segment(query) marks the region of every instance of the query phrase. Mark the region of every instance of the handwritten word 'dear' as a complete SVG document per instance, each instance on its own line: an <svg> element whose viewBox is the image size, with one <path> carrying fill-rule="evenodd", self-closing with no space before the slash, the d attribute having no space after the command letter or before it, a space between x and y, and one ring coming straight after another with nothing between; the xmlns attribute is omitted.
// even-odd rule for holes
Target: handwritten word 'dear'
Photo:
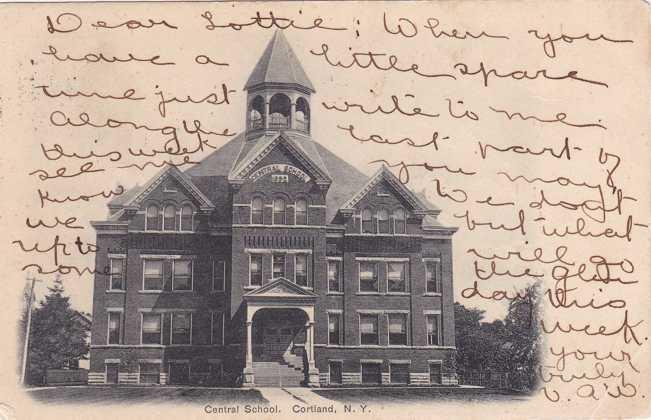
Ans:
<svg viewBox="0 0 651 420"><path fill-rule="evenodd" d="M53 22L50 16L46 16L47 25L47 29L49 33L68 33L76 31L82 26L82 19L77 15L73 13L60 13Z"/></svg>

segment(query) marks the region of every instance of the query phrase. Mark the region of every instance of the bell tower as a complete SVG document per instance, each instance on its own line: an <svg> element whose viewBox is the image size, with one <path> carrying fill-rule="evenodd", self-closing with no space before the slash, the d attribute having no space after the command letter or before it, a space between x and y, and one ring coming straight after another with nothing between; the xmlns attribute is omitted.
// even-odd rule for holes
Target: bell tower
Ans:
<svg viewBox="0 0 651 420"><path fill-rule="evenodd" d="M247 93L246 128L246 140L254 140L263 135L276 133L282 131L292 131L309 137L311 125L310 96L315 90L292 49L281 30L277 30L270 41L245 84L244 89Z"/></svg>

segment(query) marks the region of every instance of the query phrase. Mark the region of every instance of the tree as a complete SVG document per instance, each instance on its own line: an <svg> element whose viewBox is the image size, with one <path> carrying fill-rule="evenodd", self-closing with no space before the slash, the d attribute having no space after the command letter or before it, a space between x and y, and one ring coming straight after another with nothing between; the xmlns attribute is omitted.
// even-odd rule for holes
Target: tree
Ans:
<svg viewBox="0 0 651 420"><path fill-rule="evenodd" d="M508 312L504 320L498 319L491 322L484 322L484 311L473 308L467 308L458 302L454 303L455 317L455 338L457 350L456 359L458 370L461 375L473 372L491 371L509 373L512 378L522 378L517 388L531 390L535 388L537 377L537 368L540 362L541 341L540 318L541 297L539 284L534 284L525 288L524 293L519 293L521 297L509 302Z"/></svg>
<svg viewBox="0 0 651 420"><path fill-rule="evenodd" d="M41 302L39 307L33 310L29 352L29 383L43 383L47 368L63 368L68 361L80 358L89 351L86 339L89 333L89 326L81 321L78 312L71 308L68 296L64 296L64 289L62 281L57 277L53 286L48 288L49 292Z"/></svg>

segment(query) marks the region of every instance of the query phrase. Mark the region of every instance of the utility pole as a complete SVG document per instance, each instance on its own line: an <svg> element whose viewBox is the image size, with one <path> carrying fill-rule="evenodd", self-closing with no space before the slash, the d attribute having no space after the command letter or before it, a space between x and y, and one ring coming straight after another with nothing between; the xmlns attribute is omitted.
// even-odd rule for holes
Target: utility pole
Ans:
<svg viewBox="0 0 651 420"><path fill-rule="evenodd" d="M27 369L27 360L29 348L31 322L32 308L34 293L35 284L38 280L33 277L30 279L26 279L31 281L30 296L29 294L28 304L27 311L28 309L25 337L23 353L22 361L22 365L21 384L25 384L26 373Z"/></svg>

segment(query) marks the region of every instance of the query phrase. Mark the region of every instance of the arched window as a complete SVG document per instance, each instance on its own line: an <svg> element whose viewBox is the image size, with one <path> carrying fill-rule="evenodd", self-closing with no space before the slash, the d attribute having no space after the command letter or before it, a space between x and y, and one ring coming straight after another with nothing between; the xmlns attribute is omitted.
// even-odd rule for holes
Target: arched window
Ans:
<svg viewBox="0 0 651 420"><path fill-rule="evenodd" d="M307 205L307 201L303 199L298 199L295 204L295 225L307 225L308 221Z"/></svg>
<svg viewBox="0 0 651 420"><path fill-rule="evenodd" d="M309 105L307 101L303 98L298 98L296 105L296 129L309 133L310 129L310 114Z"/></svg>
<svg viewBox="0 0 651 420"><path fill-rule="evenodd" d="M290 125L290 121L291 103L289 98L283 94L279 93L272 96L269 105L270 120L269 125L270 128L288 128Z"/></svg>
<svg viewBox="0 0 651 420"><path fill-rule="evenodd" d="M393 215L394 221L394 233L398 234L402 234L406 233L406 222L405 211L401 208L395 210Z"/></svg>
<svg viewBox="0 0 651 420"><path fill-rule="evenodd" d="M176 221L176 210L175 206L171 205L167 205L164 209L163 222L163 230L168 231L172 231L177 230Z"/></svg>
<svg viewBox="0 0 651 420"><path fill-rule="evenodd" d="M272 224L285 224L286 218L286 207L285 200L281 199L282 198L278 198L273 200L273 219Z"/></svg>
<svg viewBox="0 0 651 420"><path fill-rule="evenodd" d="M373 223L372 216L372 212L368 209L363 209L361 215L362 222L361 229L362 229L362 233L374 233Z"/></svg>
<svg viewBox="0 0 651 420"><path fill-rule="evenodd" d="M251 207L251 224L263 224L263 200L259 197L257 197L252 200Z"/></svg>
<svg viewBox="0 0 651 420"><path fill-rule="evenodd" d="M193 208L187 204L182 207L181 212L181 231L193 231Z"/></svg>
<svg viewBox="0 0 651 420"><path fill-rule="evenodd" d="M378 233L382 234L386 234L389 233L389 220L388 213L386 209L381 209L377 211L377 215Z"/></svg>
<svg viewBox="0 0 651 420"><path fill-rule="evenodd" d="M250 104L249 117L249 127L252 129L259 129L264 128L265 124L264 119L265 110L265 106L264 99L260 96L256 96Z"/></svg>
<svg viewBox="0 0 651 420"><path fill-rule="evenodd" d="M150 205L146 210L145 230L160 230L159 223L159 208L155 205Z"/></svg>

